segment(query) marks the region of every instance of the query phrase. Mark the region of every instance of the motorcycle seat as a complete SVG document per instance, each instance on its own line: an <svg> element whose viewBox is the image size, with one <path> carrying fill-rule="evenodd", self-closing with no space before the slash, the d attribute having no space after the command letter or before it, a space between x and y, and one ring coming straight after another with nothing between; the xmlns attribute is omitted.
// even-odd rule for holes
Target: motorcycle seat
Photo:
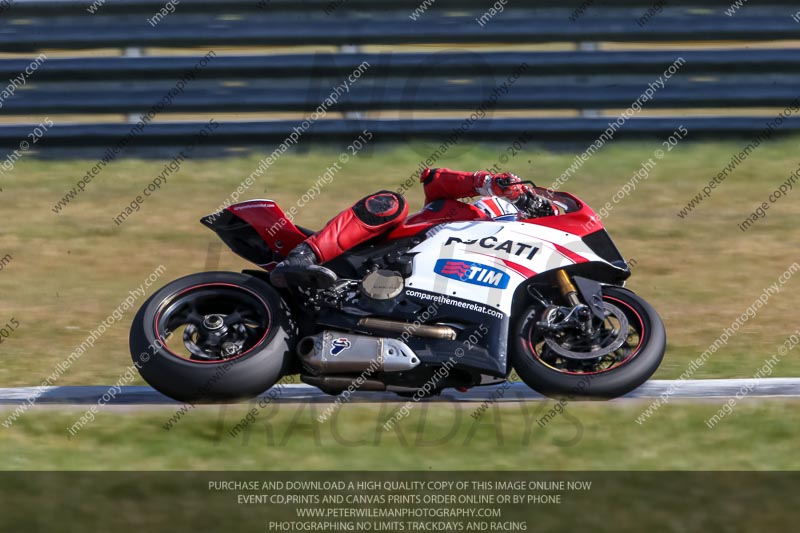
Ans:
<svg viewBox="0 0 800 533"><path fill-rule="evenodd" d="M298 225L294 226L302 233L307 237L309 237L315 234L316 232L307 228Z"/></svg>

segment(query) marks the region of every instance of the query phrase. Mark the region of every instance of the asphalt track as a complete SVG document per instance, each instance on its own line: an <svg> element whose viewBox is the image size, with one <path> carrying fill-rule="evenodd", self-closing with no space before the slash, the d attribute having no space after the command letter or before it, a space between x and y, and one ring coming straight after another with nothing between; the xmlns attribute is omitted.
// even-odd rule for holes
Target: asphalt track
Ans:
<svg viewBox="0 0 800 533"><path fill-rule="evenodd" d="M766 379L714 379L677 381L669 380L652 380L625 396L614 401L623 401L633 399L654 399L666 394L671 399L686 399L725 398L743 394L750 398L777 397L800 398L800 378L770 378ZM511 402L544 400L545 398L521 383L513 383L501 392L502 385L479 387L463 393L449 389L440 396L428 401L478 403L486 401ZM36 405L81 405L98 403L104 396L109 397L110 386L66 386L62 387L48 387L43 390L36 401ZM109 405L175 405L179 403L164 396L147 386L123 386L111 400L103 403ZM279 403L330 403L336 399L306 384L281 385L281 390L275 401ZM24 403L38 392L38 387L0 388L0 405L18 405ZM391 393L357 392L352 395L351 401L364 402L381 402L392 401L400 403L408 400Z"/></svg>

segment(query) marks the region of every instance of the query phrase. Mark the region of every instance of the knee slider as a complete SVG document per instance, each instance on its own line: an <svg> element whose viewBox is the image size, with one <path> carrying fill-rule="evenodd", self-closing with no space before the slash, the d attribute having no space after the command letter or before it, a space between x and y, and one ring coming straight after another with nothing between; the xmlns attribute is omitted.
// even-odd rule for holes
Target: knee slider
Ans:
<svg viewBox="0 0 800 533"><path fill-rule="evenodd" d="M364 223L370 226L379 226L396 221L407 214L407 205L404 197L397 193L390 191L382 191L368 196L357 202L353 209L354 214Z"/></svg>

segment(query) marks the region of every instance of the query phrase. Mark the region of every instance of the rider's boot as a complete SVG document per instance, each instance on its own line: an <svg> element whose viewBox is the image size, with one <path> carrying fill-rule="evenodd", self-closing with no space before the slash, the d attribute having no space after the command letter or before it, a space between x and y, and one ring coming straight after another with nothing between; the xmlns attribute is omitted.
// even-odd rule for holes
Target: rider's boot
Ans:
<svg viewBox="0 0 800 533"><path fill-rule="evenodd" d="M330 287L338 280L334 272L327 268L319 265L319 260L314 251L307 243L303 242L293 249L282 262L277 265L270 275L270 281L275 287L285 288L292 284L311 286L324 289Z"/></svg>

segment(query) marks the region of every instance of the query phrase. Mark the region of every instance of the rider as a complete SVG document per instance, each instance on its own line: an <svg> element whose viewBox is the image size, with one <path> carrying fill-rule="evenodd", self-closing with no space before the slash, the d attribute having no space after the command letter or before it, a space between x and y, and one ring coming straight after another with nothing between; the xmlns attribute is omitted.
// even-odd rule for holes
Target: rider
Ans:
<svg viewBox="0 0 800 533"><path fill-rule="evenodd" d="M323 285L336 281L335 273L320 265L333 259L349 249L370 239L389 231L403 222L408 212L408 206L403 196L398 193L384 190L370 195L360 200L356 204L335 216L325 227L296 247L272 271L270 279L275 286L288 287L287 274L300 273L317 279ZM456 199L477 196L498 196L519 204L532 196L531 188L522 183L519 177L511 173L493 174L487 171L480 171L472 173L441 168L427 168L422 171L420 179L424 187L426 205L436 200L449 198ZM538 196L545 207L545 213L552 212L549 202Z"/></svg>

